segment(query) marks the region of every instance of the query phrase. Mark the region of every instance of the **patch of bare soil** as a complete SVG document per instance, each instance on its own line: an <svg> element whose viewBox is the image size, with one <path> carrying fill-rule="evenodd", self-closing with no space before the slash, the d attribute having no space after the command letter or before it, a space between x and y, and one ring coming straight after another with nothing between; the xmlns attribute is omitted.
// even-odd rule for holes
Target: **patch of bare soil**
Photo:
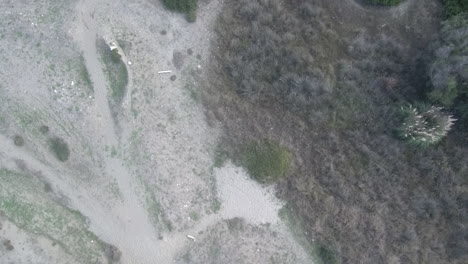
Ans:
<svg viewBox="0 0 468 264"><path fill-rule="evenodd" d="M278 182L279 196L285 199L303 221L309 242L319 244L331 250L340 263L465 263L467 259L466 237L456 234L466 234L466 206L462 201L467 192L467 154L466 141L454 134L439 146L427 149L414 149L395 139L392 132L398 121L397 112L398 106L414 99L421 87L421 65L429 43L437 37L440 10L437 1L410 0L395 8L376 10L362 7L352 0L344 1L309 1L310 7L323 15L310 17L308 34L317 35L326 34L340 36L335 43L322 43L319 37L313 45L332 46L340 56L330 58L336 71L337 81L329 95L331 100L325 101L319 95L306 106L312 111L299 111L274 101L262 101L235 92L235 76L225 61L240 54L225 49L226 38L220 40L220 46L213 61L212 85L203 97L209 116L223 124L225 148L234 156L238 155L243 142L266 138L278 141L294 151L294 167L288 178ZM242 36L246 21L237 20L230 14L254 14L250 23L260 27L263 21L268 21L268 8L249 5L240 1L226 5L223 18L219 21L218 29L229 31L220 36ZM303 1L279 2L294 14ZM249 63L255 63L256 58L242 57ZM257 63L266 71L273 66ZM261 42L268 46L273 42ZM242 74L250 74L238 69Z"/></svg>

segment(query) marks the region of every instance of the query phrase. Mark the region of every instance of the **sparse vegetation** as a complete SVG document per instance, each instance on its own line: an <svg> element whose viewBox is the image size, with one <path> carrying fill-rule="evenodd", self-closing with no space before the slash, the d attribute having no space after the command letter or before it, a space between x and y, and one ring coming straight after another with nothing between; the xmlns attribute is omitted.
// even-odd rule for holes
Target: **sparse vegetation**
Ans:
<svg viewBox="0 0 468 264"><path fill-rule="evenodd" d="M195 22L196 20L196 14L198 1L196 0L162 0L165 6L170 10L182 13L185 13L188 22Z"/></svg>
<svg viewBox="0 0 468 264"><path fill-rule="evenodd" d="M252 177L259 182L264 183L272 183L286 175L291 165L291 153L286 149L277 143L265 140L260 142L255 142L248 144L242 155L242 162Z"/></svg>
<svg viewBox="0 0 468 264"><path fill-rule="evenodd" d="M111 90L111 97L115 108L115 106L120 104L125 96L127 91L128 77L128 72L125 64L122 60L120 55L118 49L115 48L111 50L102 38L98 43L98 48L101 54L101 57L105 65L105 72L107 76Z"/></svg>
<svg viewBox="0 0 468 264"><path fill-rule="evenodd" d="M70 150L67 143L61 138L59 137L53 137L49 139L49 145L51 150L54 154L55 156L58 160L63 162L68 160L70 155Z"/></svg>
<svg viewBox="0 0 468 264"><path fill-rule="evenodd" d="M93 84L91 79L87 68L85 64L85 62L83 56L80 56L79 73L81 80L85 86L89 87L92 92L93 90Z"/></svg>
<svg viewBox="0 0 468 264"><path fill-rule="evenodd" d="M101 258L103 254L100 240L92 233L88 229L85 217L78 212L69 209L60 204L57 200L53 199L42 189L42 184L37 178L27 175L0 168L0 210L4 216L20 228L33 234L45 237L56 243L66 251L78 260L87 263L94 263ZM94 240L94 244L89 242Z"/></svg>

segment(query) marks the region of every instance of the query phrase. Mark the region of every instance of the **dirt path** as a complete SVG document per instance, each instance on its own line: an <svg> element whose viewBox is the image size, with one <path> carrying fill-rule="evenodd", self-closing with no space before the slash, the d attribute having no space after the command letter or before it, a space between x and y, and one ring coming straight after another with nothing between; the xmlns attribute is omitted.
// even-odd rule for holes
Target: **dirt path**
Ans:
<svg viewBox="0 0 468 264"><path fill-rule="evenodd" d="M119 207L113 209L114 216L123 224L121 229L117 227L107 230L112 233L103 233L102 226L98 226L94 225L93 230L111 243L115 245L124 252L123 259L124 263L138 262L139 263L161 263L164 254L162 250L157 250L157 235L154 228L149 220L147 213L138 199L133 182L135 182L132 176L122 164L122 161L117 158L108 157L105 162L105 166L107 174L112 176L116 179L119 189L122 194L123 202ZM80 14L80 30L81 34L77 39L81 49L95 89L96 125L100 127L101 137L103 145L112 146L119 146L119 141L114 129L113 119L108 104L107 82L102 67L104 66L99 62L96 46L97 29L93 14L96 2L92 0L87 0L79 2L78 11ZM101 222L98 216L92 215L88 215L92 223Z"/></svg>

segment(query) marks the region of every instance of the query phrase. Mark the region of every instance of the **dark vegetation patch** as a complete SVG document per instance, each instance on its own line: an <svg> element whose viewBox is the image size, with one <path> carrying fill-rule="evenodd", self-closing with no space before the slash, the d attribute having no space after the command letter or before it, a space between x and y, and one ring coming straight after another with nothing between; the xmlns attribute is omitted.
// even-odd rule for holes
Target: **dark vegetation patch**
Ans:
<svg viewBox="0 0 468 264"><path fill-rule="evenodd" d="M176 75L172 75L170 78L171 81L175 81L177 79Z"/></svg>
<svg viewBox="0 0 468 264"><path fill-rule="evenodd" d="M364 2L371 4L377 5L388 6L394 6L399 4L404 0L364 0Z"/></svg>
<svg viewBox="0 0 468 264"><path fill-rule="evenodd" d="M49 128L47 125L42 125L39 127L39 131L43 134L45 135L48 134L50 129Z"/></svg>
<svg viewBox="0 0 468 264"><path fill-rule="evenodd" d="M19 135L15 135L13 139L13 141L15 145L16 146L20 147L24 145L24 139L23 137Z"/></svg>
<svg viewBox="0 0 468 264"><path fill-rule="evenodd" d="M103 243L104 251L106 256L111 263L117 263L120 261L122 253L116 246L109 244Z"/></svg>
<svg viewBox="0 0 468 264"><path fill-rule="evenodd" d="M242 1L243 5L227 11L221 16L219 25L216 30L219 36L222 48L218 58L224 61L222 66L231 85L239 95L253 102L262 103L276 101L291 109L302 111L313 110L325 105L330 97L331 86L335 81L334 70L330 63L330 54L335 52L334 47L337 40L333 34L328 34L325 23L319 23L319 32L311 31L308 21L311 17L321 17L320 12L309 4L305 2L292 12L285 12L284 5L276 1Z"/></svg>
<svg viewBox="0 0 468 264"><path fill-rule="evenodd" d="M58 160L64 162L68 160L70 155L70 150L67 143L61 138L59 137L53 137L49 139L49 145L52 152Z"/></svg>
<svg viewBox="0 0 468 264"><path fill-rule="evenodd" d="M285 176L291 166L291 155L289 151L277 143L265 140L258 142L253 142L247 145L241 155L241 162L246 168L254 179L262 183L272 183Z"/></svg>
<svg viewBox="0 0 468 264"><path fill-rule="evenodd" d="M322 245L321 245L317 247L317 251L316 255L318 256L319 260L322 264L339 264L338 259L334 251L333 251L327 247Z"/></svg>
<svg viewBox="0 0 468 264"><path fill-rule="evenodd" d="M109 82L111 98L114 104L119 105L123 100L126 94L128 81L128 72L125 64L122 60L120 55L118 49L110 49L103 39L99 39L97 45L102 60L105 66L105 73Z"/></svg>
<svg viewBox="0 0 468 264"><path fill-rule="evenodd" d="M85 64L85 62L83 56L80 56L80 60L79 71L80 80L84 86L89 87L92 92L93 90L93 84L89 74L89 72Z"/></svg>
<svg viewBox="0 0 468 264"><path fill-rule="evenodd" d="M290 1L272 0L258 1L239 0L228 2L218 23L219 48L212 63L212 84L202 96L209 113L226 127L224 142L231 157L242 153L241 142L251 142L265 137L280 143L293 153L294 165L282 180L278 181L279 195L288 201L289 208L303 225L305 237L313 244L312 238L316 241L323 241L314 253L325 261L343 263L418 263L435 264L446 263L461 264L468 263L465 234L467 217L465 196L468 186L468 152L466 134L462 129L454 131L437 145L423 149L410 146L395 138L393 131L400 125L399 106L424 99L428 87L425 81L426 63L432 57L427 46L431 29L425 28L417 32L428 34L413 38L403 31L375 29L368 19L377 19L381 14L361 14L354 10L351 16L342 16L339 24L333 17L337 9L323 10L333 6L333 1ZM423 23L417 20L420 27L436 24L438 10L431 11L424 0L411 9L412 19L431 18ZM312 79L315 85L307 84Z"/></svg>
<svg viewBox="0 0 468 264"><path fill-rule="evenodd" d="M167 8L172 11L180 12L181 13L185 13L188 22L195 22L196 20L196 14L198 2L197 0L162 0L162 1L166 7Z"/></svg>
<svg viewBox="0 0 468 264"><path fill-rule="evenodd" d="M453 110L464 129L468 128L468 13L456 16L444 22L442 28L439 40L433 44L434 49L428 69L428 74L430 78L431 87L427 94L428 99L433 103L438 104Z"/></svg>
<svg viewBox="0 0 468 264"><path fill-rule="evenodd" d="M454 16L460 14L464 12L468 12L468 1L466 0L442 0L442 1L447 18L448 17Z"/></svg>
<svg viewBox="0 0 468 264"><path fill-rule="evenodd" d="M14 250L14 246L12 245L10 240L7 239L2 242L2 243L5 248L7 251L11 251Z"/></svg>

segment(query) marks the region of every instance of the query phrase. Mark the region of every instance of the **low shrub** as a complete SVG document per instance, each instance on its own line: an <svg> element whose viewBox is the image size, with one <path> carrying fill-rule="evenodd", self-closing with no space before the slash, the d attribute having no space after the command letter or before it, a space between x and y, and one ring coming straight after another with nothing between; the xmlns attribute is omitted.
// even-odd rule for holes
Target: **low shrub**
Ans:
<svg viewBox="0 0 468 264"><path fill-rule="evenodd" d="M466 0L442 0L442 1L444 8L445 13L447 17L451 17L459 14L464 12L468 12L468 1Z"/></svg>
<svg viewBox="0 0 468 264"><path fill-rule="evenodd" d="M338 257L337 257L335 252L326 246L320 245L316 247L316 254L319 259L319 262L322 264L338 264L339 262Z"/></svg>
<svg viewBox="0 0 468 264"><path fill-rule="evenodd" d="M113 99L113 103L120 104L124 98L126 94L127 90L128 78L128 71L125 64L122 60L118 48L110 49L105 41L101 39L98 43L98 48L105 66L105 72L110 85L111 91L111 98Z"/></svg>
<svg viewBox="0 0 468 264"><path fill-rule="evenodd" d="M46 125L42 125L39 127L39 131L43 134L44 134L44 135L49 133L50 128Z"/></svg>
<svg viewBox="0 0 468 264"><path fill-rule="evenodd" d="M13 139L15 145L19 147L23 146L24 144L24 138L22 136L16 135L15 135Z"/></svg>
<svg viewBox="0 0 468 264"><path fill-rule="evenodd" d="M187 20L189 22L195 22L196 18L197 2L199 1L195 0L162 0L164 5L170 10L186 14Z"/></svg>
<svg viewBox="0 0 468 264"><path fill-rule="evenodd" d="M51 151L53 152L55 156L58 160L63 162L68 160L70 155L70 150L67 143L61 138L57 137L52 137L54 138L49 139L49 143Z"/></svg>
<svg viewBox="0 0 468 264"><path fill-rule="evenodd" d="M288 150L276 143L267 140L263 141L250 143L246 148L242 156L242 162L252 177L260 183L272 183L280 178L285 176L291 165L291 154Z"/></svg>

